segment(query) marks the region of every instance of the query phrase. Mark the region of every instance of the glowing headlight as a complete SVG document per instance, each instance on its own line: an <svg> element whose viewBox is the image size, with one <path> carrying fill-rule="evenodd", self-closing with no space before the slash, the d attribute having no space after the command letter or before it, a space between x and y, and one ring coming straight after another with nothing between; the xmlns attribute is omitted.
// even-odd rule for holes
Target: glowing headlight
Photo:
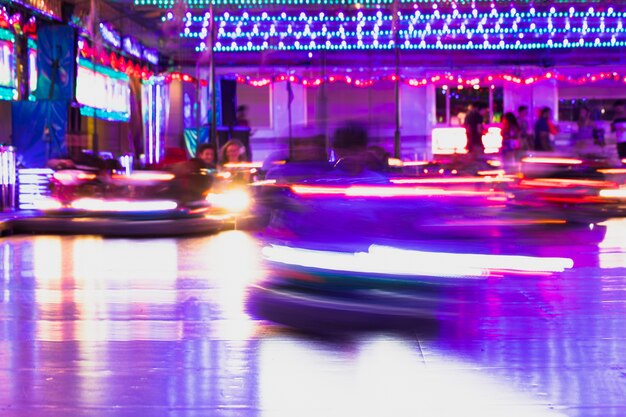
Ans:
<svg viewBox="0 0 626 417"><path fill-rule="evenodd" d="M230 212L241 212L246 210L250 206L251 200L249 193L247 191L239 189L229 190L219 194L213 193L208 194L206 199L212 206L224 209Z"/></svg>
<svg viewBox="0 0 626 417"><path fill-rule="evenodd" d="M33 202L33 208L37 210L44 210L42 211L51 210L58 210L63 208L63 204L59 201L55 199L51 198L43 198Z"/></svg>

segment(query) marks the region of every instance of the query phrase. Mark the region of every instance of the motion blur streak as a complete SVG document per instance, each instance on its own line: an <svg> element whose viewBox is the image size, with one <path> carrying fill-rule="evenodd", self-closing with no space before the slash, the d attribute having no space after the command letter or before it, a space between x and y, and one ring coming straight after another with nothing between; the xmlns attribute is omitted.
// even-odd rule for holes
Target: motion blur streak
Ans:
<svg viewBox="0 0 626 417"><path fill-rule="evenodd" d="M583 163L583 161L579 159L569 158L547 157L526 157L522 159L522 162L527 163L553 164L579 165Z"/></svg>
<svg viewBox="0 0 626 417"><path fill-rule="evenodd" d="M326 186L307 186L295 185L291 187L296 194L307 195L343 195L347 197L408 197L431 196L492 196L503 195L503 193L498 193L490 190L484 191L448 190L443 188L425 187L396 187L374 186L324 187Z"/></svg>
<svg viewBox="0 0 626 417"><path fill-rule="evenodd" d="M361 273L390 274L408 276L436 276L462 278L467 277L475 278L501 274L508 271L514 272L561 272L573 266L573 259L566 258L453 253L439 252L428 252L375 245L371 245L367 252L338 252L311 250L274 245L263 248L263 254L268 260L285 264L340 271L347 271Z"/></svg>
<svg viewBox="0 0 626 417"><path fill-rule="evenodd" d="M71 204L73 208L91 211L124 211L128 212L131 211L140 212L155 211L172 210L177 208L177 202L166 200L137 201L117 200L109 200L90 198L83 198L75 201Z"/></svg>

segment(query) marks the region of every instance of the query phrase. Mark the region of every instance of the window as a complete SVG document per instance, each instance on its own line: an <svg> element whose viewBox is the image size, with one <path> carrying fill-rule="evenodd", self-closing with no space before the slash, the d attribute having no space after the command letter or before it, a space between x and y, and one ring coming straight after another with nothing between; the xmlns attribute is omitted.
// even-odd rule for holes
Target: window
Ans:
<svg viewBox="0 0 626 417"><path fill-rule="evenodd" d="M481 102L488 106L491 102L491 108L488 109L487 120L491 123L496 123L501 121L503 110L503 87L464 88L459 88L443 86L436 89L436 119L438 124L462 125L465 117L468 105L475 102Z"/></svg>
<svg viewBox="0 0 626 417"><path fill-rule="evenodd" d="M591 113L591 119L598 121L611 121L614 115L613 108L613 103L617 100L613 98L591 99L582 98L578 99L559 99L559 121L565 122L568 121L575 121L578 119L579 109L584 106L590 109Z"/></svg>

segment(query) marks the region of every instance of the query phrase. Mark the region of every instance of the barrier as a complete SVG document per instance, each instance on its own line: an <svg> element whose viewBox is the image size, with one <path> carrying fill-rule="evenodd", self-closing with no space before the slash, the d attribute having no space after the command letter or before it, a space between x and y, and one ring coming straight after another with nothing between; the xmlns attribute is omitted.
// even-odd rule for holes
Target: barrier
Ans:
<svg viewBox="0 0 626 417"><path fill-rule="evenodd" d="M16 155L15 148L11 146L0 146L0 211L11 211L15 209L16 205Z"/></svg>

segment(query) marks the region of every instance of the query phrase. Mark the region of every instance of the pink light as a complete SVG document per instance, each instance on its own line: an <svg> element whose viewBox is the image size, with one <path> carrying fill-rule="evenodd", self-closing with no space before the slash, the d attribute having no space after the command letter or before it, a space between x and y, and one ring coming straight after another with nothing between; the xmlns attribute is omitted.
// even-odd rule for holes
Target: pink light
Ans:
<svg viewBox="0 0 626 417"><path fill-rule="evenodd" d="M137 181L145 182L156 181L167 181L172 180L175 176L174 174L166 172L146 171L136 171L129 175L114 174L110 177L114 180Z"/></svg>
<svg viewBox="0 0 626 417"><path fill-rule="evenodd" d="M496 197L502 195L502 193L489 190L483 191L449 190L442 188L424 187L378 186L356 186L336 187L318 186L292 185L291 188L294 193L301 195L321 196L328 195L333 195L349 197L378 197L382 198L389 197L419 197L442 196L471 197L481 196ZM446 179L440 179L441 184L453 182Z"/></svg>
<svg viewBox="0 0 626 417"><path fill-rule="evenodd" d="M524 157L521 161L527 163L550 164L559 164L574 165L578 165L583 163L583 161L579 159L570 158L548 157Z"/></svg>
<svg viewBox="0 0 626 417"><path fill-rule="evenodd" d="M488 178L490 177L455 177L451 178L392 178L390 181L394 184L442 184L440 185L449 184L478 184L483 183L506 182L511 182L516 181L512 178L508 177Z"/></svg>
<svg viewBox="0 0 626 417"><path fill-rule="evenodd" d="M173 210L177 208L177 204L175 201L165 200L147 200L143 201L135 200L111 200L91 198L83 198L73 201L71 204L72 208L89 211L98 212L108 211L111 212L141 212L162 211Z"/></svg>

